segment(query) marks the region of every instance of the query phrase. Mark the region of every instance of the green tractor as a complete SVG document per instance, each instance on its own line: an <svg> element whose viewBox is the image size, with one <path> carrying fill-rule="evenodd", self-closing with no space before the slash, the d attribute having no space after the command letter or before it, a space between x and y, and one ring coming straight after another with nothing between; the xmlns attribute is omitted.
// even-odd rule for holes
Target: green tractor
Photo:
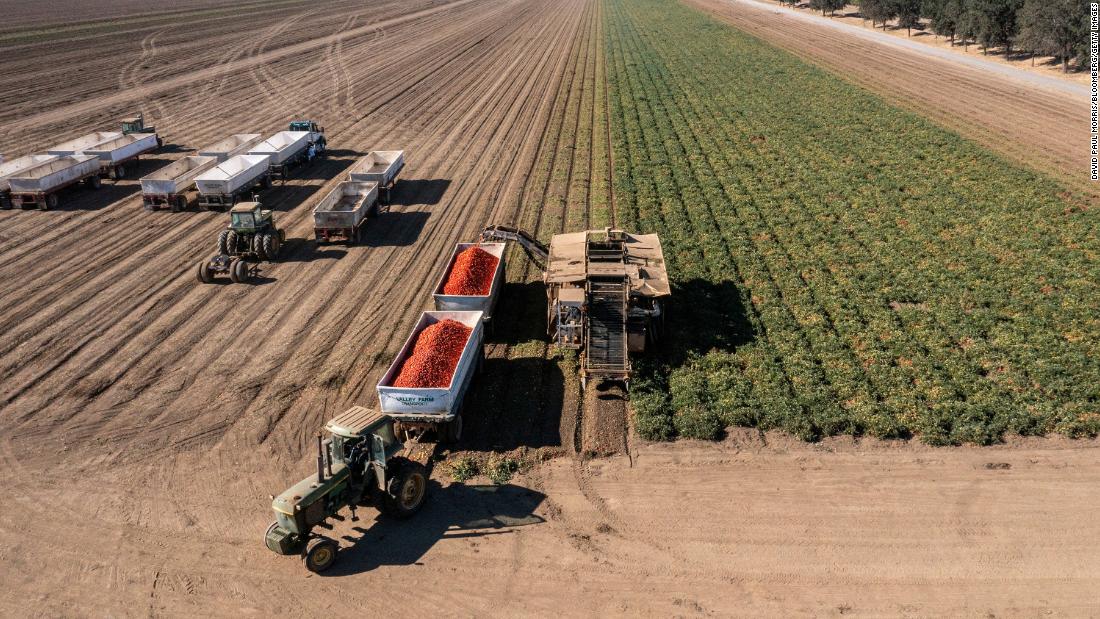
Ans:
<svg viewBox="0 0 1100 619"><path fill-rule="evenodd" d="M216 274L227 273L234 283L247 282L253 274L248 261L276 261L282 244L285 240L285 231L278 229L275 224L273 211L264 209L258 201L237 203L230 211L230 225L220 233L217 243L218 253L210 259L201 261L198 266L198 280L203 283L212 283Z"/></svg>
<svg viewBox="0 0 1100 619"><path fill-rule="evenodd" d="M144 117L141 112L136 115L131 117L123 118L121 122L122 133L127 135L132 134L156 133L156 126L146 126L144 123ZM158 135L157 140L158 146L163 146L165 141Z"/></svg>
<svg viewBox="0 0 1100 619"><path fill-rule="evenodd" d="M404 443L399 440L392 419L374 410L356 406L329 421L324 428L332 437L324 440L318 435L317 471L277 496L270 495L276 519L265 532L265 546L279 555L301 555L309 571L318 572L326 570L335 562L339 547L337 541L314 532L316 528L332 530L329 519L344 521L340 513L345 507L349 508L352 521L357 521L356 508L371 504L384 513L399 518L409 518L421 508L427 496L428 471L426 463L430 460L434 445L413 439Z"/></svg>

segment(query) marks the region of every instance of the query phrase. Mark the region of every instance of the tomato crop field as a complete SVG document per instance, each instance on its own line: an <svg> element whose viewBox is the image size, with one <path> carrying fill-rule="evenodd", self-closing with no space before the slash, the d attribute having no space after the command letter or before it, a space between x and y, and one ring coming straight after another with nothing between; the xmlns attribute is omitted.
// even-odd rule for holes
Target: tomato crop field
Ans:
<svg viewBox="0 0 1100 619"><path fill-rule="evenodd" d="M1014 165L986 150L789 55L678 4L662 0L608 0L605 30L617 225L661 234L674 283L670 342L660 360L638 360L643 370L632 395L638 431L646 438L715 437L728 424L783 429L807 439L842 433L919 438L933 444L997 442L1005 433L1095 435L1100 428L1100 359L1093 354L1100 335L1098 214L1054 181Z"/></svg>

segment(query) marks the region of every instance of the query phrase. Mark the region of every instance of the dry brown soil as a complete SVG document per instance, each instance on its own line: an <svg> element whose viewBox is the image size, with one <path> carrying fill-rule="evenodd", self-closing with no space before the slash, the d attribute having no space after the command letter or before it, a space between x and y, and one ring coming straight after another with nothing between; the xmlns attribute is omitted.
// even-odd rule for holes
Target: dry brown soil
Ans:
<svg viewBox="0 0 1100 619"><path fill-rule="evenodd" d="M287 258L262 267L257 285L198 285L194 265L212 251L224 214L145 212L135 179L67 192L58 211L0 211L0 481L9 497L0 513L0 616L669 615L673 615L1078 615L1095 614L1098 454L1096 443L1054 439L983 449L827 442L816 446L740 433L720 444L635 445L624 430L625 410L611 403L589 418L568 364L547 360L539 285L514 283L505 294L483 381L473 393L465 450L536 448L569 455L539 464L504 487L453 484L438 470L427 508L409 523L392 522L367 509L334 531L345 548L338 566L324 576L309 575L295 559L273 556L260 543L270 517L268 496L309 472L309 439L325 420L351 404L372 404L373 386L421 309L451 247L488 223L521 223L544 234L606 221L606 127L601 104L600 5L593 0L415 0L409 2L293 1L173 19L115 20L110 26L0 40L0 146L17 156L83 132L114 127L116 117L140 108L155 122L170 145L141 164L141 175L228 133L277 131L292 117L317 118L327 127L332 156L261 196L288 232ZM313 246L309 207L364 150L405 148L409 162L391 210L371 222L362 246ZM530 268L515 261L513 279L530 279ZM623 452L592 460L576 454Z"/></svg>

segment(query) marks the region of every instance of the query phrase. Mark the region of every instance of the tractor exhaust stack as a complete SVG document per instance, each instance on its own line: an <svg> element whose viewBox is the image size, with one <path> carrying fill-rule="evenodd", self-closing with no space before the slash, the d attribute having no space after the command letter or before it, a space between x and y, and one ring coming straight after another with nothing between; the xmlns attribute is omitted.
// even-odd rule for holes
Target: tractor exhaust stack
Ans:
<svg viewBox="0 0 1100 619"><path fill-rule="evenodd" d="M322 437L319 433L317 436L317 446L318 450L317 461L317 480L318 484L323 483L325 479L325 460L322 447Z"/></svg>

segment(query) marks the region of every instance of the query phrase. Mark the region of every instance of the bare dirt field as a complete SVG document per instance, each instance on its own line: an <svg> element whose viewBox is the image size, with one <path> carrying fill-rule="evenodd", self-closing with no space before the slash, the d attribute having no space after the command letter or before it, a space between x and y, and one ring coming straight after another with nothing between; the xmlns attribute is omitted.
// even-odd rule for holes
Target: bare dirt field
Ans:
<svg viewBox="0 0 1100 619"><path fill-rule="evenodd" d="M794 53L884 97L888 101L928 117L1012 159L1056 176L1075 189L1096 194L1088 179L1088 98L1042 88L967 64L966 57L956 60L933 56L928 52L881 44L834 27L829 21L801 11L792 15L789 10L752 0L688 0L688 4L706 11L737 28Z"/></svg>
<svg viewBox="0 0 1100 619"><path fill-rule="evenodd" d="M737 433L721 444L634 445L621 401L585 403L565 360L551 359L540 336L544 308L529 266L515 259L499 316L507 316L490 341L485 381L472 393L464 450L538 449L550 458L503 486L453 483L438 469L426 509L405 524L377 518L372 509L336 527L345 549L333 570L320 577L262 547L273 494L309 472L309 440L325 420L353 404L373 404L373 388L421 309L454 242L468 239L487 223L520 223L543 234L601 224L615 216L609 186L600 4L594 0L423 0L409 2L278 2L236 10L196 3L186 23L148 8L141 18L65 32L36 27L36 35L0 38L0 67L8 86L0 95L0 143L5 154L21 155L86 131L113 128L117 118L138 108L156 123L169 146L141 163L141 176L230 132L274 132L293 117L314 118L327 127L331 156L262 195L288 233L287 259L263 267L258 285L200 286L194 265L211 253L225 214L145 212L135 179L67 192L58 211L0 211L0 480L12 497L0 516L0 616L19 616L528 615L977 615L1094 614L1098 530L1091 521L1100 469L1096 443L1038 439L990 449L831 441L809 446L778 436ZM404 148L408 162L391 211L372 221L361 246L313 246L310 207L363 150ZM1039 130L1026 133L1043 149L1050 137ZM583 452L623 454L589 460Z"/></svg>

